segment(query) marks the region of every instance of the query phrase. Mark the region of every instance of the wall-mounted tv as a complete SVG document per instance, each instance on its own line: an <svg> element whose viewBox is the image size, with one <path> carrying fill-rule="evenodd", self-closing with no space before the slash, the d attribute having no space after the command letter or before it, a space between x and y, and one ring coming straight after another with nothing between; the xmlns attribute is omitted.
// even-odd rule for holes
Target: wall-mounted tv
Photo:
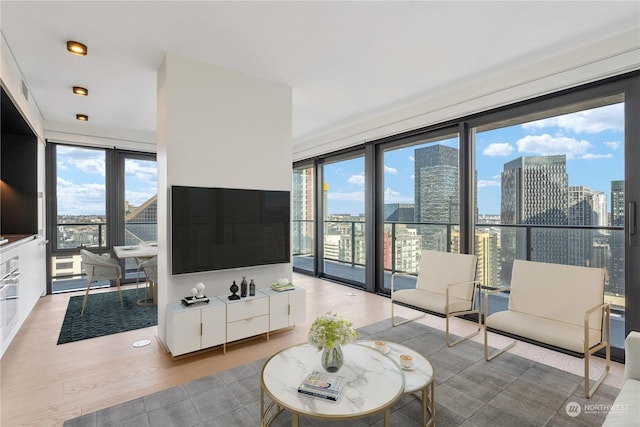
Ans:
<svg viewBox="0 0 640 427"><path fill-rule="evenodd" d="M171 197L172 275L290 262L290 191L171 186Z"/></svg>

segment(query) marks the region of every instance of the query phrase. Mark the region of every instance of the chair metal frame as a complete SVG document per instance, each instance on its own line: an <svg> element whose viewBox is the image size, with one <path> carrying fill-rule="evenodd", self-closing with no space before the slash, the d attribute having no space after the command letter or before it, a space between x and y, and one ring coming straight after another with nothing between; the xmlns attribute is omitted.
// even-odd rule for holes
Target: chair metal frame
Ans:
<svg viewBox="0 0 640 427"><path fill-rule="evenodd" d="M602 303L585 311L584 320L584 330L583 351L580 355L584 358L584 393L586 398L591 398L595 392L600 386L610 370L610 307L609 303ZM590 317L598 310L602 310L601 341L589 349L589 331ZM592 355L604 348L605 350L605 371L592 383L590 376L590 360ZM486 361L490 361L501 354L507 351L516 345L517 341L514 341L506 346L489 354L488 345L488 329L485 323L484 334L484 357ZM509 287L502 288L485 291L484 304L484 318L486 319L488 315L488 299L491 294L510 291Z"/></svg>

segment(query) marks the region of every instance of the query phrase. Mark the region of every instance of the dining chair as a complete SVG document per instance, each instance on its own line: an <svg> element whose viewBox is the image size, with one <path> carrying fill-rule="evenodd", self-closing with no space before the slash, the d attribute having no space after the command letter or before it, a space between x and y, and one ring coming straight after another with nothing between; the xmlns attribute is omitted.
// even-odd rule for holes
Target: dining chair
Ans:
<svg viewBox="0 0 640 427"><path fill-rule="evenodd" d="M157 287L157 263L158 259L157 255L150 258L148 258L139 263L139 268L145 273L146 279L146 295L144 305L151 305L155 304L156 299ZM152 303L147 302L150 298Z"/></svg>
<svg viewBox="0 0 640 427"><path fill-rule="evenodd" d="M121 268L117 261L107 256L95 254L85 249L80 249L82 267L86 274L88 283L82 305L81 317L83 316L91 284L95 282L109 280L115 280L119 294L121 310L124 309L121 289L120 285L121 273Z"/></svg>

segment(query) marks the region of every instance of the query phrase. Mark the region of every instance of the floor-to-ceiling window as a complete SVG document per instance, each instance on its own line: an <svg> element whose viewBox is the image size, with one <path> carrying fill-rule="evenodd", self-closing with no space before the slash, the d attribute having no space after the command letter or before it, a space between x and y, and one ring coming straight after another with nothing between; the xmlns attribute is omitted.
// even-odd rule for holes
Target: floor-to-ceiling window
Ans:
<svg viewBox="0 0 640 427"><path fill-rule="evenodd" d="M354 157L325 161L322 166L322 209L323 231L322 236L323 252L323 269L322 273L328 277L339 278L352 285L363 286L365 282L366 254L365 221L365 171L364 156L359 154Z"/></svg>
<svg viewBox="0 0 640 427"><path fill-rule="evenodd" d="M48 209L48 222L50 274L47 291L53 293L86 288L87 283L83 276L79 253L80 248L88 248L97 253L110 252L113 245L133 244L156 239L157 220L155 199L157 190L155 155L129 152L118 150L49 143L47 147L47 175L49 200ZM125 279L135 277L135 264L125 266ZM111 285L105 281L104 286Z"/></svg>
<svg viewBox="0 0 640 427"><path fill-rule="evenodd" d="M415 141L406 142L402 140L388 144L389 148L383 150L383 175L384 223L383 240L385 277L384 288L389 290L391 274L397 272L412 274L417 274L421 250L451 251L460 252L460 242L459 143L457 133L433 136L426 136ZM397 289L415 287L415 277L399 276L395 283Z"/></svg>
<svg viewBox="0 0 640 427"><path fill-rule="evenodd" d="M295 168L293 172L292 195L292 242L291 246L292 254L293 266L297 271L314 272L315 254L315 246L314 193L314 184L315 178L313 165L303 165Z"/></svg>
<svg viewBox="0 0 640 427"><path fill-rule="evenodd" d="M297 166L313 167L316 217L325 221L315 233L314 254L323 261L314 263L312 274L330 277L352 285L356 271L368 291L389 294L389 275L395 271L415 273L417 248L476 253L478 257L478 279L486 286L508 286L513 259L521 259L606 268L607 274L605 300L611 304L613 358L623 358L622 341L628 331L640 329L640 254L637 204L640 200L640 124L640 71L441 123L362 143L356 147L303 160ZM507 303L497 297L491 300L490 310L495 310ZM349 274L330 274L333 265L343 267ZM358 258L358 247L368 255ZM339 201L355 203L349 207Z"/></svg>
<svg viewBox="0 0 640 427"><path fill-rule="evenodd" d="M151 158L147 155L138 155L130 153L120 153L118 165L124 168L124 172L117 175L124 177L124 196L118 195L119 204L124 204L123 209L119 209L124 221L124 245L134 245L157 242L157 168L155 159ZM144 271L138 271L137 264L138 260L128 257L125 261L125 277L130 278L135 270L136 280L144 279Z"/></svg>
<svg viewBox="0 0 640 427"><path fill-rule="evenodd" d="M606 97L550 110L531 113L518 119L510 119L506 126L500 123L475 129L478 215L475 230L475 249L479 259L479 277L483 284L494 287L509 286L513 261L517 259L603 268L608 272L605 287L605 298L612 306L612 342L620 348L624 343L625 285L624 254L624 104L621 96ZM503 294L490 298L490 312L506 309L508 299Z"/></svg>

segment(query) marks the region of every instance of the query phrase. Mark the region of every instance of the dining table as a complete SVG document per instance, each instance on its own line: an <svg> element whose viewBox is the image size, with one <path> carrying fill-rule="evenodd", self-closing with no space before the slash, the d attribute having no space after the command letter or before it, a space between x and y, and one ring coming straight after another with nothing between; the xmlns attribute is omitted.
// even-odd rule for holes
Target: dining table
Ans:
<svg viewBox="0 0 640 427"><path fill-rule="evenodd" d="M141 244L133 245L113 246L113 252L117 258L125 260L129 258L135 259L136 265L139 266L141 262L157 256L158 252L157 242L147 242ZM157 284L150 281L147 295L143 298L137 301L137 304L141 306L150 306L157 305ZM137 283L139 279L139 270L137 270L136 277Z"/></svg>

